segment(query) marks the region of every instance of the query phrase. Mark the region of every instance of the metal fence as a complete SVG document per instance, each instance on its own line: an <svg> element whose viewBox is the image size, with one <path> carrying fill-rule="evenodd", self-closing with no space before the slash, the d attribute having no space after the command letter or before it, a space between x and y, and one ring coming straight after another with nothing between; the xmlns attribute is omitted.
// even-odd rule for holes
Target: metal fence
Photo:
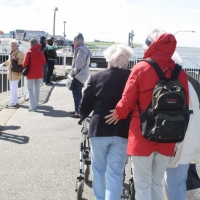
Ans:
<svg viewBox="0 0 200 200"><path fill-rule="evenodd" d="M182 54L181 56L183 60L183 64L182 65L184 70L193 77L200 82L200 59L199 55L190 54ZM3 67L2 68L1 63L8 59L9 55L7 52L3 52L1 53L0 54L0 101L10 97L9 86L9 82L7 79L7 71L8 73L7 67ZM57 68L59 73L58 75L65 75L67 68L66 58L69 56L69 53L73 54L71 47L64 47L62 51L62 48L58 53L58 57L56 65ZM18 93L19 97L24 97L25 100L28 92L27 91L27 87L26 80L27 79L22 76L20 82L19 80L18 89L19 87ZM130 58L129 65L129 69L131 69L135 64L141 60L143 56L143 52L142 51L134 52L134 55ZM20 49L25 53L28 50L25 48Z"/></svg>
<svg viewBox="0 0 200 200"><path fill-rule="evenodd" d="M6 67L2 66L2 62L3 63L8 59L9 55L8 53L0 53L0 101L4 100L10 97L10 88L8 78L8 67ZM20 97L24 97L25 100L28 93L27 87L26 78L23 77L25 76L21 76L21 79L19 80L18 87L18 96Z"/></svg>
<svg viewBox="0 0 200 200"><path fill-rule="evenodd" d="M195 59L193 58L184 57L183 60L183 64L182 66L184 70L194 78L200 82L200 64L195 62L196 57Z"/></svg>

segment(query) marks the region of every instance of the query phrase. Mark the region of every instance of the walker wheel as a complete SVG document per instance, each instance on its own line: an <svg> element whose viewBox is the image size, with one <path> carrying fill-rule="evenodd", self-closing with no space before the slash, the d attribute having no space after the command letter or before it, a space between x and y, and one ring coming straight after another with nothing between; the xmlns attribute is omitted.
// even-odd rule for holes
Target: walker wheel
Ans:
<svg viewBox="0 0 200 200"><path fill-rule="evenodd" d="M135 200L135 190L134 183L132 183L130 184L129 193L129 200Z"/></svg>
<svg viewBox="0 0 200 200"><path fill-rule="evenodd" d="M84 179L85 183L87 183L89 179L90 169L89 165L85 165L84 170Z"/></svg>
<svg viewBox="0 0 200 200"><path fill-rule="evenodd" d="M79 181L77 184L77 200L82 200L83 186L83 181Z"/></svg>

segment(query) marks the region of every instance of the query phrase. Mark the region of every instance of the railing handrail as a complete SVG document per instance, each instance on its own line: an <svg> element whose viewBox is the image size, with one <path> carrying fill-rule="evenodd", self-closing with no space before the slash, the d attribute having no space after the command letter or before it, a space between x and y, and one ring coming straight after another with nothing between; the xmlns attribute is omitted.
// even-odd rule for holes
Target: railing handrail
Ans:
<svg viewBox="0 0 200 200"><path fill-rule="evenodd" d="M184 70L189 74L193 76L194 78L200 82L200 58L195 55L196 56L191 56L187 57L183 56L181 57L183 61L182 65ZM130 69L139 61L143 58L143 51L135 51L133 56L129 59L129 67ZM65 74L66 68L66 59L67 53L65 52L61 52L60 55L61 59L58 60L63 60L62 69L62 74ZM3 77L3 74L7 73L7 68L5 67L0 67L0 76ZM25 84L21 90L22 92L21 96L25 96L27 94L27 90L23 88L27 86ZM9 52L2 52L1 54L0 52L0 56L9 56ZM72 48L69 46L65 46L65 50L67 49L72 51ZM22 47L20 48L24 48L24 53L25 53L27 49L26 47ZM2 82L2 86L1 87L3 92L3 80ZM1 95L0 97L0 101L2 100ZM7 94L6 98L10 97ZM193 60L191 59L196 58ZM4 77L5 79L5 74ZM103 59L103 56L102 57ZM5 60L5 57L4 58ZM195 62L196 61L198 62ZM7 89L8 91L8 88Z"/></svg>

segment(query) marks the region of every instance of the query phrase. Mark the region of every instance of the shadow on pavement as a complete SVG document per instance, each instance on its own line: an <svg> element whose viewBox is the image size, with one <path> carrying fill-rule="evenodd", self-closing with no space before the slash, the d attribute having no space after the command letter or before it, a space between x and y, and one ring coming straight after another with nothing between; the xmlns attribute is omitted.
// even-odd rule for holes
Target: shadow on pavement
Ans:
<svg viewBox="0 0 200 200"><path fill-rule="evenodd" d="M29 141L29 137L25 136L16 135L10 134L4 132L0 132L0 140L2 140L15 143L20 144L27 144Z"/></svg>
<svg viewBox="0 0 200 200"><path fill-rule="evenodd" d="M10 130L17 130L21 128L21 126L16 126L10 125L12 126L5 126L3 127L3 131ZM1 132L0 131L0 133L1 133Z"/></svg>
<svg viewBox="0 0 200 200"><path fill-rule="evenodd" d="M62 83L63 84L60 83L55 85L57 87L66 87L66 91L67 90L69 89L67 88L65 82L64 84Z"/></svg>
<svg viewBox="0 0 200 200"><path fill-rule="evenodd" d="M37 113L41 113L45 116L58 117L70 117L71 115L71 114L65 111L61 110L54 110L54 108L50 106L39 106L37 109Z"/></svg>

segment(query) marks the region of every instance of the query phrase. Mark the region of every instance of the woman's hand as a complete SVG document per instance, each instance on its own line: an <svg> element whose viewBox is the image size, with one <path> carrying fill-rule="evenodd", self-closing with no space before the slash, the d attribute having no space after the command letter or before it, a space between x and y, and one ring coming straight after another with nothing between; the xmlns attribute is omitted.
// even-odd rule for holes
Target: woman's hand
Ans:
<svg viewBox="0 0 200 200"><path fill-rule="evenodd" d="M112 110L109 111L112 113L106 116L105 117L106 120L107 118L106 123L110 124L114 123L114 125L118 123L119 120L116 115L116 109Z"/></svg>

